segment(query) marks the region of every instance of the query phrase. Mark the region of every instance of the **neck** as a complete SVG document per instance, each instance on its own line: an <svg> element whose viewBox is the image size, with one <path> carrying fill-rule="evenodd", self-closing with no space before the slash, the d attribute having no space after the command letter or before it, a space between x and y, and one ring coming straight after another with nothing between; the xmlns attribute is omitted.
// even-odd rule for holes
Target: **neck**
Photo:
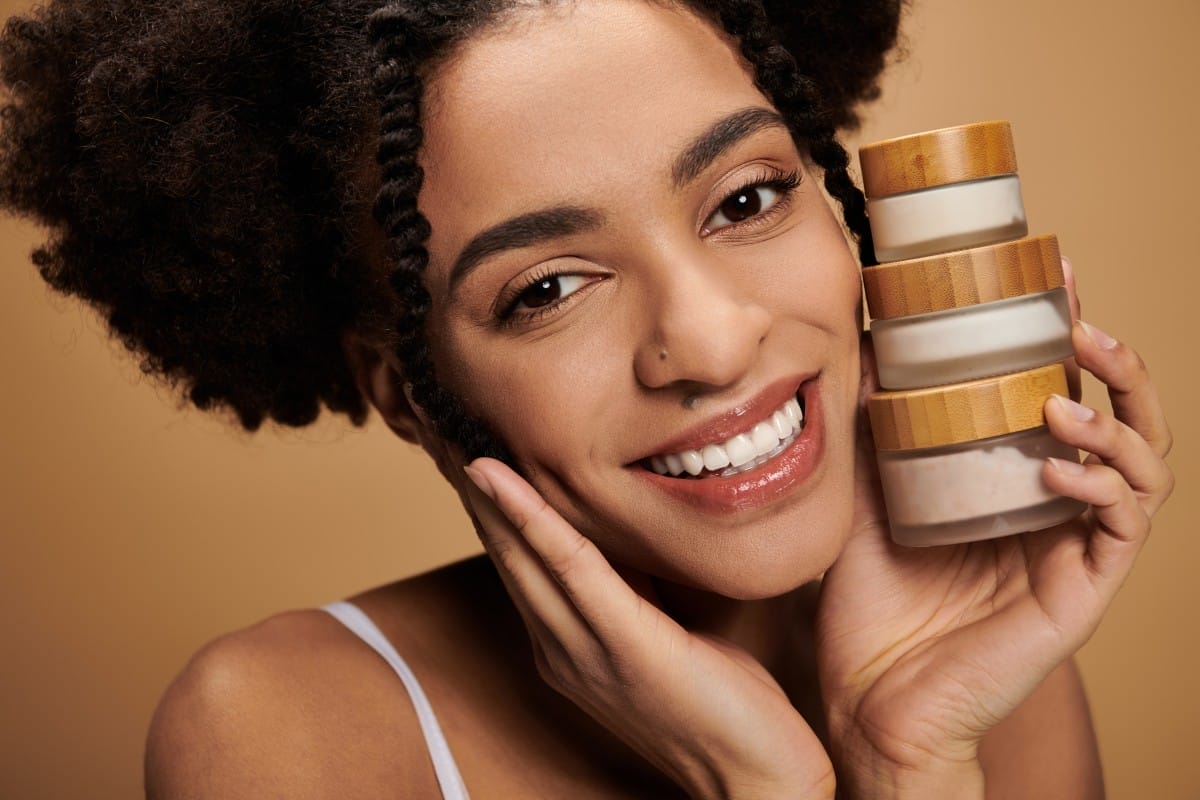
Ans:
<svg viewBox="0 0 1200 800"><path fill-rule="evenodd" d="M758 600L736 600L700 590L664 581L656 581L655 585L664 610L686 629L718 637L744 650L766 668L795 702L802 697L815 695L816 679L813 654L813 627L820 582L815 580L782 596Z"/></svg>

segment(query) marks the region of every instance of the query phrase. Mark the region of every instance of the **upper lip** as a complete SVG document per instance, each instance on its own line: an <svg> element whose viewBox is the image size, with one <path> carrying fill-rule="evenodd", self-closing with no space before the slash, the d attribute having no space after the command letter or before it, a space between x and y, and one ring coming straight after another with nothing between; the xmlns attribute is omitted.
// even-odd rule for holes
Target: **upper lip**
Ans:
<svg viewBox="0 0 1200 800"><path fill-rule="evenodd" d="M764 420L790 398L796 396L802 384L816 375L801 376L790 376L773 382L762 391L748 400L693 426L680 434L659 444L644 456L673 454L688 450L698 450L709 444L720 444L741 433L746 433L756 424Z"/></svg>

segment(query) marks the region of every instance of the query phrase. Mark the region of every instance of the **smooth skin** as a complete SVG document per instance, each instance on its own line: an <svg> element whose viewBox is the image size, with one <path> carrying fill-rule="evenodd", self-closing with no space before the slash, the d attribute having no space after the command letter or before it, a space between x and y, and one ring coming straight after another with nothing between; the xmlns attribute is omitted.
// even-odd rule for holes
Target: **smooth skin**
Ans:
<svg viewBox="0 0 1200 800"><path fill-rule="evenodd" d="M1134 351L1079 323L1073 333L1078 362L1110 388L1112 415L1053 400L1045 411L1053 435L1092 454L1083 468L1046 465L1048 485L1094 506L1081 520L1047 531L973 545L910 551L889 543L867 435L857 431L870 385L870 349L861 342L858 268L810 167L781 126L768 124L733 139L681 186L673 166L695 140L733 112L771 106L721 33L685 11L628 0L528 10L474 39L429 78L422 206L433 226L427 282L435 305L428 324L441 379L504 438L526 477L487 459L468 465L409 400L401 370L388 352L351 343L361 388L396 432L428 450L470 509L489 555L354 597L406 657L429 694L469 787L477 797L964 797L1098 797L1103 794L1092 724L1071 655L1094 630L1149 534L1150 518L1170 492L1169 435L1152 383ZM378 657L322 612L294 612L219 640L202 651L173 685L156 714L147 753L147 788L151 797L437 797L437 789L414 717L398 680ZM635 463L680 431L751 398L781 377L819 375L825 447L816 469L784 496L728 515L707 513L653 488ZM511 217L565 204L588 210L595 224L536 244L494 252L451 286L452 265L474 235ZM737 224L723 213L730 194L750 190L762 209ZM517 300L543 279L562 296L545 313ZM789 195L768 182L790 172L801 182Z"/></svg>

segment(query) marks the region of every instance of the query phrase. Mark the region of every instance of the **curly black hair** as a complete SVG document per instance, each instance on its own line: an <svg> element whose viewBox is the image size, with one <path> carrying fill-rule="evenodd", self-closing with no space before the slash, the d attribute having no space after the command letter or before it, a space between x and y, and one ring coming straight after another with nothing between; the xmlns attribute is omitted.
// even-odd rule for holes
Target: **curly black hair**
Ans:
<svg viewBox="0 0 1200 800"><path fill-rule="evenodd" d="M395 346L418 401L446 437L463 445L468 455L503 455L502 448L437 380L423 326L431 301L422 281L430 225L419 210L422 78L455 47L515 5L514 0L407 0L380 5L376 0L54 0L26 15L9 19L0 38L0 206L46 225L49 237L32 258L50 286L93 303L146 370L179 385L198 408L230 408L251 431L268 418L287 425L306 425L325 407L362 423L367 410L343 350L347 330L367 331ZM862 195L847 173L848 157L836 133L857 126L857 105L878 95L877 79L896 40L904 0L688 0L682 3L738 40L759 86L780 111L797 141L823 171L827 191L839 202L865 264L873 258ZM382 275L360 233L370 209L391 243L392 274ZM363 158L375 150L381 183L375 198L363 176Z"/></svg>

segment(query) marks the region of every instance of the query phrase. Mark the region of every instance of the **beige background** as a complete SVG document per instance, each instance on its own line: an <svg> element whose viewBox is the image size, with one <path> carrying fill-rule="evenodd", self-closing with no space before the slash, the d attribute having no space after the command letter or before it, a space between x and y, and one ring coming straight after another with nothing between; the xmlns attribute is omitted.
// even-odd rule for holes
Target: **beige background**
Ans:
<svg viewBox="0 0 1200 800"><path fill-rule="evenodd" d="M425 459L374 422L359 432L334 419L303 432L267 431L253 437L179 406L171 393L143 379L130 359L104 338L101 326L75 303L49 295L26 258L34 233L5 220L0 223L0 421L0 799L138 797L141 749L146 723L164 686L201 642L281 609L318 604L476 552L476 543L452 497ZM1200 760L1193 755L1200 655L1195 494L1200 463L1196 448L1197 336L1185 327L1195 320L1197 205L1200 177L1196 124L1200 5L1196 0L1150 0L1146 3L922 0L906 26L910 57L894 70L863 137L872 139L983 118L1006 117L1014 123L1028 210L1034 232L1056 232L1077 266L1086 319L1138 346L1155 374L1176 434L1178 492L1156 521L1156 534L1100 631L1079 656L1092 698L1112 798L1200 798ZM27 4L0 0L3 17ZM1091 384L1088 399L1103 402Z"/></svg>

